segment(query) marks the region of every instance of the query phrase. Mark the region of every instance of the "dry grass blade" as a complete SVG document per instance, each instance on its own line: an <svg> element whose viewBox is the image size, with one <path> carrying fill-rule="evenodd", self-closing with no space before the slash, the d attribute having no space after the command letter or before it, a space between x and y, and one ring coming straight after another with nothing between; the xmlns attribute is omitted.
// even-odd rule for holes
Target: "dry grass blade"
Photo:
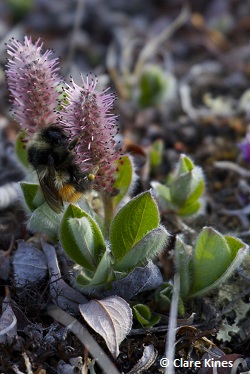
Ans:
<svg viewBox="0 0 250 374"><path fill-rule="evenodd" d="M134 71L136 76L139 76L141 71L142 71L142 68L149 57L153 56L156 52L162 43L166 41L171 35L187 21L190 13L189 8L185 5L177 18L168 26L160 33L148 43L145 46L140 53L140 54L136 63Z"/></svg>
<svg viewBox="0 0 250 374"><path fill-rule="evenodd" d="M178 309L179 294L180 288L180 278L179 273L176 273L174 277L173 293L170 312L169 323L168 328L168 332L166 344L165 356L169 361L169 365L165 370L165 374L174 374L174 369L173 365L175 356L175 339L177 323Z"/></svg>
<svg viewBox="0 0 250 374"><path fill-rule="evenodd" d="M58 306L50 305L47 309L47 314L60 323L68 328L71 332L75 334L84 346L86 346L90 353L92 357L96 360L98 364L105 373L110 374L120 374L116 367L115 367L113 363L102 349L88 331L85 327L74 318L70 315L62 310Z"/></svg>

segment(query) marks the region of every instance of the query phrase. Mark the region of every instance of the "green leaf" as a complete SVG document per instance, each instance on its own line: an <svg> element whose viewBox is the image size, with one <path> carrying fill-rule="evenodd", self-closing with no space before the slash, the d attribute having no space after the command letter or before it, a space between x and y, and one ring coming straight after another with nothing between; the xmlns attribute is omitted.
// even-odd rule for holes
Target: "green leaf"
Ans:
<svg viewBox="0 0 250 374"><path fill-rule="evenodd" d="M101 217L101 215L92 210L96 208L98 212L99 206L98 204L98 206L94 208L90 207L90 206L87 200L89 199L86 192L85 196L86 194L85 198L80 199L77 203L77 206L91 217L96 223L99 228L103 234L104 235L103 221L103 217Z"/></svg>
<svg viewBox="0 0 250 374"><path fill-rule="evenodd" d="M160 226L159 228L154 229L147 234L119 261L114 264L114 269L118 271L127 273L136 267L141 266L146 262L146 260L150 259L165 248L169 235L167 231L166 231L164 227Z"/></svg>
<svg viewBox="0 0 250 374"><path fill-rule="evenodd" d="M195 201L191 204L186 206L185 203L183 207L176 211L176 214L183 217L188 216L195 214L201 210L202 206L201 201Z"/></svg>
<svg viewBox="0 0 250 374"><path fill-rule="evenodd" d="M28 229L33 232L39 232L43 234L48 236L48 238L54 242L57 241L58 237L58 229L62 216L62 214L55 213L55 212L48 207L47 203L44 203L44 204L38 207L32 214L29 220L28 225Z"/></svg>
<svg viewBox="0 0 250 374"><path fill-rule="evenodd" d="M173 205L170 201L171 198L170 193L170 188L158 182L153 181L152 183L151 181L151 185L158 201L159 201L159 204L167 209L168 208L173 209Z"/></svg>
<svg viewBox="0 0 250 374"><path fill-rule="evenodd" d="M106 251L104 254L95 271L90 271L84 268L83 267L79 274L77 274L76 281L81 288L82 292L86 291L86 292L96 288L96 286L105 285L105 286L113 280L113 272L111 266L111 261L110 252Z"/></svg>
<svg viewBox="0 0 250 374"><path fill-rule="evenodd" d="M153 142L153 143L149 153L150 162L150 166L153 170L155 169L161 164L163 155L164 147L164 143L162 139L158 139Z"/></svg>
<svg viewBox="0 0 250 374"><path fill-rule="evenodd" d="M141 323L142 326L144 326L148 323L149 317L150 319L151 313L149 307L143 304L138 304L134 306L133 307L133 315L136 316L137 320Z"/></svg>
<svg viewBox="0 0 250 374"><path fill-rule="evenodd" d="M195 166L191 159L184 154L181 154L180 157L177 167L176 177L182 174L193 170Z"/></svg>
<svg viewBox="0 0 250 374"><path fill-rule="evenodd" d="M143 304L135 304L137 305L133 306L133 314L135 319L145 328L149 328L153 326L159 322L161 318L160 315L153 313L152 314L149 308L149 307Z"/></svg>
<svg viewBox="0 0 250 374"><path fill-rule="evenodd" d="M202 169L199 167L195 167L192 172L189 172L192 174L192 178L190 192L191 192L184 204L183 207L186 207L191 205L201 197L204 191L205 186L204 179L204 175Z"/></svg>
<svg viewBox="0 0 250 374"><path fill-rule="evenodd" d="M233 237L234 236L225 235L224 237L227 242L228 245L230 249L232 261L235 258L239 250L245 245L242 241L237 238Z"/></svg>
<svg viewBox="0 0 250 374"><path fill-rule="evenodd" d="M19 132L16 139L15 149L16 153L17 156L22 165L27 169L28 169L30 165L28 161L27 154L27 150L24 142L23 141L23 140L27 140L28 138L27 134L23 132Z"/></svg>
<svg viewBox="0 0 250 374"><path fill-rule="evenodd" d="M98 285L105 284L113 280L113 272L111 268L111 260L110 251L106 250L103 255L101 261L100 261L92 279L90 283L90 285Z"/></svg>
<svg viewBox="0 0 250 374"><path fill-rule="evenodd" d="M34 183L20 182L20 184L23 194L25 202L27 205L30 211L33 212L36 208L44 203L44 199L40 189L40 187L39 185Z"/></svg>
<svg viewBox="0 0 250 374"><path fill-rule="evenodd" d="M231 263L232 259L232 255L228 244L225 238L217 231L210 227L204 227L197 239L196 246L194 250L193 261L192 265L193 267L193 278L192 293L195 293L200 290L210 285L220 278L223 273L224 273Z"/></svg>
<svg viewBox="0 0 250 374"><path fill-rule="evenodd" d="M91 223L90 223L88 218L84 217L79 218L68 218L68 227L75 241L76 246L72 255L72 246L68 251L64 248L71 259L73 256L76 263L79 263L76 257L74 257L75 254L76 249L79 249L85 260L85 264L80 264L89 269L95 269L98 263L97 258L98 254L95 252L95 248L94 235ZM63 243L66 242L62 239ZM62 237L63 239L63 234Z"/></svg>
<svg viewBox="0 0 250 374"><path fill-rule="evenodd" d="M120 210L114 218L111 225L110 234L111 250L116 261L120 260L150 231L158 227L159 223L159 214L157 206L152 196L150 190L139 195L134 198Z"/></svg>
<svg viewBox="0 0 250 374"><path fill-rule="evenodd" d="M191 205L193 203L201 196L204 190L204 182L202 169L196 166L194 169L186 173L182 174L172 181L170 188L171 200L176 206L181 207L185 204L185 206Z"/></svg>
<svg viewBox="0 0 250 374"><path fill-rule="evenodd" d="M94 220L86 212L74 205L69 205L64 214L61 225L60 232L60 237L63 248L70 258L78 264L90 270L95 270L105 250L105 243L101 231Z"/></svg>
<svg viewBox="0 0 250 374"><path fill-rule="evenodd" d="M249 251L249 246L237 238L229 236L225 236L225 238L229 246L231 253L231 261L230 265L226 268L223 274L214 282L208 285L208 286L197 291L192 293L189 297L194 297L203 295L209 292L213 289L217 288L229 278L238 266L239 266L243 259Z"/></svg>
<svg viewBox="0 0 250 374"><path fill-rule="evenodd" d="M161 310L166 311L164 312L169 311L171 304L172 297L173 291L173 285L166 282L164 282L157 290L155 296L155 302L160 305L159 306ZM182 316L185 314L185 309L182 298L180 297L179 296L178 307L178 314Z"/></svg>
<svg viewBox="0 0 250 374"><path fill-rule="evenodd" d="M122 156L121 160L117 161L118 170L115 175L115 181L113 186L120 192L115 196L112 199L115 208L118 204L127 193L132 184L134 172L133 171L133 166L131 158L128 156Z"/></svg>
<svg viewBox="0 0 250 374"><path fill-rule="evenodd" d="M155 295L155 299L156 303L160 304L161 308L168 309L169 309L171 302L173 290L173 285L166 282L164 282L157 290Z"/></svg>
<svg viewBox="0 0 250 374"><path fill-rule="evenodd" d="M83 288L89 285L93 276L93 271L91 271L85 268L82 268L80 272L77 274L76 279L76 283L81 287L79 288Z"/></svg>
<svg viewBox="0 0 250 374"><path fill-rule="evenodd" d="M176 82L174 76L165 72L160 66L151 64L145 67L140 78L139 84L139 88L138 103L141 107L148 107L158 105L174 96L176 88Z"/></svg>

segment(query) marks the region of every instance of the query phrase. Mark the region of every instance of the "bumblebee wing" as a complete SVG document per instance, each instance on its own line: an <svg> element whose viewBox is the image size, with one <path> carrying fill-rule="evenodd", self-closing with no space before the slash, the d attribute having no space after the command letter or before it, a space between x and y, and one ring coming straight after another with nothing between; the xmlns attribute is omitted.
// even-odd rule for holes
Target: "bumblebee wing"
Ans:
<svg viewBox="0 0 250 374"><path fill-rule="evenodd" d="M54 182L54 173L50 167L48 173L45 177L41 178L38 176L41 188L45 199L47 203L53 211L57 213L61 213L63 209L63 202L60 196L58 191L55 187Z"/></svg>

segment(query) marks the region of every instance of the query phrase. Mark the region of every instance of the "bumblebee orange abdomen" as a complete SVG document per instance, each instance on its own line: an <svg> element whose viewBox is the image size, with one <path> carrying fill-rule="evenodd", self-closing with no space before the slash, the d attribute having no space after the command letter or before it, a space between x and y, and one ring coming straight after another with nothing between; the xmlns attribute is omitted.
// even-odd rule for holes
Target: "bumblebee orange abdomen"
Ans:
<svg viewBox="0 0 250 374"><path fill-rule="evenodd" d="M65 184L62 188L59 189L59 194L63 201L67 201L68 202L73 203L77 201L82 197L82 193L76 190L74 186L69 184Z"/></svg>

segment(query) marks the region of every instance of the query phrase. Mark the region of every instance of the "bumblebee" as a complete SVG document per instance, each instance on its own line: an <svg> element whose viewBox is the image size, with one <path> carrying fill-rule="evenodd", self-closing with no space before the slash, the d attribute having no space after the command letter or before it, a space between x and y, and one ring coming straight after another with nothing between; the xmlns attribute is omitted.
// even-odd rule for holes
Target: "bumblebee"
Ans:
<svg viewBox="0 0 250 374"><path fill-rule="evenodd" d="M95 176L92 174L83 173L75 161L75 156L72 151L78 142L74 140L70 142L63 130L55 125L50 125L35 134L32 140L28 142L27 149L28 161L33 166L36 171L44 197L47 203L54 212L59 213L63 210L63 201L73 203L79 200L84 192L90 188Z"/></svg>

